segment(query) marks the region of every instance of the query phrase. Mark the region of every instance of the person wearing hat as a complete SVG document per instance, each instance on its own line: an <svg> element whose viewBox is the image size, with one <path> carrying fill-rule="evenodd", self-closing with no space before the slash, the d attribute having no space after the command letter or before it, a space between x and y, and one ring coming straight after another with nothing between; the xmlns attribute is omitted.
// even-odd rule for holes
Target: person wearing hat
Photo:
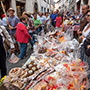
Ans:
<svg viewBox="0 0 90 90"><path fill-rule="evenodd" d="M10 34L13 35L16 33L16 27L19 22L20 21L18 17L14 15L15 11L13 8L9 8L8 13L9 11L9 15L7 24L11 26L10 30Z"/></svg>
<svg viewBox="0 0 90 90"><path fill-rule="evenodd" d="M20 53L19 46L16 40L16 27L17 25L20 21L18 17L14 15L15 11L13 8L9 8L8 13L9 13L8 22L7 23L9 27L10 25L10 35L12 36L15 46L15 50L18 55Z"/></svg>

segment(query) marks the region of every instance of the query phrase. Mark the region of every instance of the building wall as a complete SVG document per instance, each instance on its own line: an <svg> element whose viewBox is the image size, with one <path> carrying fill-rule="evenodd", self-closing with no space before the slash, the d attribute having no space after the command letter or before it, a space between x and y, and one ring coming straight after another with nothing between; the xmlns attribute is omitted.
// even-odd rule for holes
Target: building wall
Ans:
<svg viewBox="0 0 90 90"><path fill-rule="evenodd" d="M45 12L49 11L50 13L51 8L53 11L54 7L54 6L51 2L54 0L11 0L11 5L10 5L15 11L16 16L17 14L16 1L20 2L25 3L25 11L28 12L34 13L35 12L34 7L35 3L37 3L38 7L38 12ZM19 9L19 11L20 11L20 10Z"/></svg>
<svg viewBox="0 0 90 90"><path fill-rule="evenodd" d="M55 5L55 9L63 10L66 9L68 10L69 6L69 1L67 0L61 0Z"/></svg>
<svg viewBox="0 0 90 90"><path fill-rule="evenodd" d="M49 8L49 12L50 10L50 0L46 0L46 2L43 0L26 0L26 11L28 11L32 13L34 13L34 7L35 1L38 5L38 12L47 12Z"/></svg>
<svg viewBox="0 0 90 90"><path fill-rule="evenodd" d="M16 0L11 0L11 6L15 11L15 15L17 15L16 3Z"/></svg>
<svg viewBox="0 0 90 90"><path fill-rule="evenodd" d="M25 7L26 11L26 12L30 12L33 13L33 4L34 4L33 0L26 0L26 9Z"/></svg>

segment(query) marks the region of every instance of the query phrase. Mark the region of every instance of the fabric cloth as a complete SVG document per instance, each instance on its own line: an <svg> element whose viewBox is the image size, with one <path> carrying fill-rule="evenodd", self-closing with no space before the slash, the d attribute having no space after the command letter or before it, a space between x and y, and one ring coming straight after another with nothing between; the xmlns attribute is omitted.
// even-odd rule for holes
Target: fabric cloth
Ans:
<svg viewBox="0 0 90 90"><path fill-rule="evenodd" d="M38 19L34 20L36 19L33 19L34 25L36 29L40 24L42 24L40 20Z"/></svg>
<svg viewBox="0 0 90 90"><path fill-rule="evenodd" d="M6 68L6 55L5 50L3 46L3 40L1 34L0 37L0 65L1 73L1 77L4 77L5 76L7 71Z"/></svg>
<svg viewBox="0 0 90 90"><path fill-rule="evenodd" d="M3 40L4 43L5 37L3 36L5 35L8 40L10 43L10 48L15 48L14 43L11 37L4 26L0 26L0 35L2 36ZM2 34L4 33L4 35Z"/></svg>
<svg viewBox="0 0 90 90"><path fill-rule="evenodd" d="M18 23L16 33L16 38L19 43L28 43L29 42L29 38L31 38L31 37L28 32L27 27L22 23Z"/></svg>
<svg viewBox="0 0 90 90"><path fill-rule="evenodd" d="M56 17L56 26L58 29L61 25L61 21L62 21L61 15L60 17Z"/></svg>
<svg viewBox="0 0 90 90"><path fill-rule="evenodd" d="M26 54L27 46L27 44L25 43L20 43L20 54L19 58L22 59L23 59Z"/></svg>

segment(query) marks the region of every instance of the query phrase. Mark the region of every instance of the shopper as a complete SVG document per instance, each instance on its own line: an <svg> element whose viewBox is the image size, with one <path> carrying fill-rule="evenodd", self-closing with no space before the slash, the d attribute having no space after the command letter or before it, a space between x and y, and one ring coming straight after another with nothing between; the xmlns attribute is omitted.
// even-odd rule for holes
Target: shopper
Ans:
<svg viewBox="0 0 90 90"><path fill-rule="evenodd" d="M16 32L16 27L19 22L19 18L18 17L14 15L15 11L13 8L9 8L8 13L9 11L8 23L7 23L10 27L11 25L10 30L11 35L14 35Z"/></svg>
<svg viewBox="0 0 90 90"><path fill-rule="evenodd" d="M29 38L32 40L31 36L29 35L26 25L25 27L26 19L23 17L21 17L20 20L21 22L17 24L16 37L17 40L20 44L20 54L19 58L22 59L23 59L26 54L27 46L28 41L29 43Z"/></svg>
<svg viewBox="0 0 90 90"><path fill-rule="evenodd" d="M0 34L0 65L1 75L1 79L3 77L7 74L6 65L6 56L5 49L4 49L2 36Z"/></svg>
<svg viewBox="0 0 90 90"><path fill-rule="evenodd" d="M31 16L30 12L28 12L29 13L26 13L27 18L28 16L28 20L27 24L28 22L28 27L27 28L29 31L29 33L32 38L32 41L30 38L29 41L31 45L31 49L33 49L33 44L34 46L35 40L34 34L35 28L34 23Z"/></svg>
<svg viewBox="0 0 90 90"><path fill-rule="evenodd" d="M89 9L89 5L84 5L82 8L82 15L80 19L80 30L78 30L78 34L82 34L82 32L84 28L87 24L88 23L86 18L86 14Z"/></svg>
<svg viewBox="0 0 90 90"><path fill-rule="evenodd" d="M85 39L89 33L90 31L90 20L89 22L90 18L89 20L90 15L89 17L90 9L86 15L86 18L88 23L85 27L82 32L82 36L80 37L82 40L86 40Z"/></svg>
<svg viewBox="0 0 90 90"><path fill-rule="evenodd" d="M37 35L40 31L40 28L42 23L41 22L37 17L37 14L35 12L33 20L35 28L35 32Z"/></svg>
<svg viewBox="0 0 90 90"><path fill-rule="evenodd" d="M8 12L9 12L8 22L7 23L9 27L10 31L9 29L10 33L10 35L11 35L15 45L15 53L18 54L20 53L19 46L17 42L16 41L16 27L19 22L19 18L18 17L14 15L15 11L13 8L9 8Z"/></svg>
<svg viewBox="0 0 90 90"><path fill-rule="evenodd" d="M57 15L55 11L54 11L52 15L51 16L52 22L51 22L54 27L55 27L56 22L55 22Z"/></svg>
<svg viewBox="0 0 90 90"><path fill-rule="evenodd" d="M46 18L43 14L44 13L39 13L40 17L37 18L41 21L42 24L45 24Z"/></svg>
<svg viewBox="0 0 90 90"><path fill-rule="evenodd" d="M89 22L84 29L82 34L82 37L81 38L83 39L83 43L81 47L81 52L80 53L81 54L81 59L83 61L87 57L85 56L85 48L87 48L86 44L87 40L86 40L86 37L88 37L89 34L90 34L90 10L88 12L86 16L87 16L87 20ZM89 41L89 40L88 40ZM89 42L88 43L89 43ZM90 53L90 52L89 52Z"/></svg>
<svg viewBox="0 0 90 90"><path fill-rule="evenodd" d="M58 13L58 17L57 15L55 22L56 20L56 27L59 28L60 28L62 20L61 15L60 17L60 13Z"/></svg>
<svg viewBox="0 0 90 90"><path fill-rule="evenodd" d="M47 33L49 31L50 25L50 17L47 11L45 15L46 17L46 23L45 21L46 28L45 32Z"/></svg>

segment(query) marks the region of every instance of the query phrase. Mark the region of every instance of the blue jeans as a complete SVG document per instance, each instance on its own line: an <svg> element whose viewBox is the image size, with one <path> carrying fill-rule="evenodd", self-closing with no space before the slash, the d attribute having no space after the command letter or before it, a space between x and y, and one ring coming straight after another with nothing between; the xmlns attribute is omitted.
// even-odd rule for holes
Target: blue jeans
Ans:
<svg viewBox="0 0 90 90"><path fill-rule="evenodd" d="M19 58L23 59L26 54L27 46L27 44L21 43L20 44L20 54Z"/></svg>
<svg viewBox="0 0 90 90"><path fill-rule="evenodd" d="M32 37L32 41L29 37L29 42L32 46L32 48L35 43L35 36L33 34L35 33L32 32L31 34L29 31L29 35Z"/></svg>

